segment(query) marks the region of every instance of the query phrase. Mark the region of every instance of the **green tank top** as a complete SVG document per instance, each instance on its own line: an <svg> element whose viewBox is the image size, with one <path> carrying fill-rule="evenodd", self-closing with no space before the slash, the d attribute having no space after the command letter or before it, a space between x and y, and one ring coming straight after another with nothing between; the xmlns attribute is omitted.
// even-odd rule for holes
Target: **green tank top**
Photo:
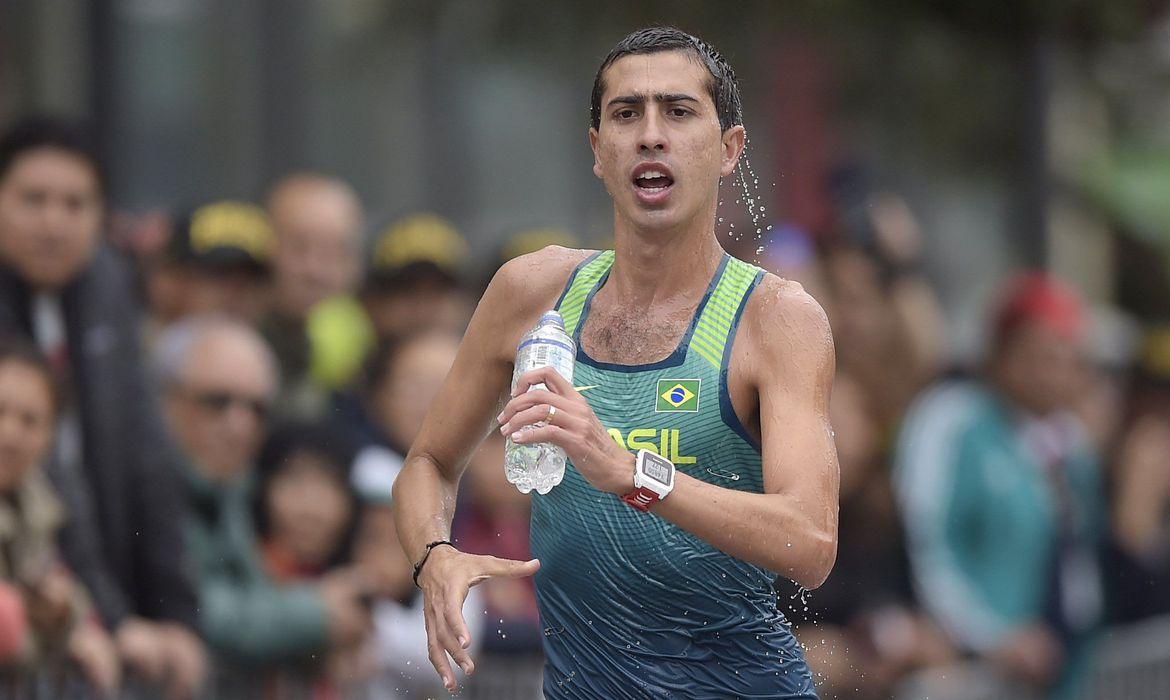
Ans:
<svg viewBox="0 0 1170 700"><path fill-rule="evenodd" d="M543 563L535 581L545 634L545 697L719 697L815 698L807 665L775 601L774 574L728 555L652 513L639 513L613 495L593 489L570 461L563 482L546 495L533 495L532 550ZM728 366L737 327L749 296L765 274L761 269L725 254L678 347L665 360L643 365L620 365L593 360L579 343L593 297L606 281L615 258L611 250L588 257L572 274L556 307L578 346L574 382L617 444L631 451L648 449L668 457L682 473L725 488L763 492L761 449L734 414L727 388Z"/></svg>

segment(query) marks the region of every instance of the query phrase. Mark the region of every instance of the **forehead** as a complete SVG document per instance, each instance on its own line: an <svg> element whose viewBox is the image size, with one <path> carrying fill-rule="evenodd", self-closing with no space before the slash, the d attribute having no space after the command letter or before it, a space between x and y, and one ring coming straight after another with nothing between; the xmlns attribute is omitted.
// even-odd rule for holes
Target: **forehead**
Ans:
<svg viewBox="0 0 1170 700"><path fill-rule="evenodd" d="M41 179L66 180L72 185L96 185L96 174L91 163L82 156L73 152L53 146L44 146L31 149L21 154L14 159L7 175L27 179Z"/></svg>
<svg viewBox="0 0 1170 700"><path fill-rule="evenodd" d="M250 389L266 390L272 381L272 369L259 341L234 330L215 329L206 331L190 350L183 372L185 381L197 384L243 386Z"/></svg>
<svg viewBox="0 0 1170 700"><path fill-rule="evenodd" d="M713 105L708 92L708 85L712 78L710 73L693 52L686 50L673 50L648 54L638 54L623 56L608 67L604 74L605 92L602 97L602 107L608 99L618 95L669 93L685 93Z"/></svg>
<svg viewBox="0 0 1170 700"><path fill-rule="evenodd" d="M50 391L48 383L43 374L37 369L18 361L1 361L0 366L0 383L3 387L5 399L14 399L19 402L26 403L36 397L47 406L50 400Z"/></svg>

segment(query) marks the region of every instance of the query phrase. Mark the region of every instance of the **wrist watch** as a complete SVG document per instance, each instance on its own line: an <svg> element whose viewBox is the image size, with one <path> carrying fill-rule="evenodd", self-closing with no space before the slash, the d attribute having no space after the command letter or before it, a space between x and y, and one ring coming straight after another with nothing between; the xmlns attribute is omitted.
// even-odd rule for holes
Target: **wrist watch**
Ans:
<svg viewBox="0 0 1170 700"><path fill-rule="evenodd" d="M650 450L642 449L637 452L634 477L634 490L623 496L622 500L629 505L645 513L650 507L670 494L674 487L676 467L671 461Z"/></svg>

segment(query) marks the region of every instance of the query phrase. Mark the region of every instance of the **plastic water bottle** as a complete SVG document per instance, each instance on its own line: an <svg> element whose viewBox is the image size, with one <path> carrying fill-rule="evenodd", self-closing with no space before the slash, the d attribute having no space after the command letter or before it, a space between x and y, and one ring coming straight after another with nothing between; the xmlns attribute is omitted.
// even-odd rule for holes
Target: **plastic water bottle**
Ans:
<svg viewBox="0 0 1170 700"><path fill-rule="evenodd" d="M527 372L546 366L552 366L568 382L572 383L576 350L575 341L565 330L562 316L557 311L547 311L541 318L537 325L522 337L518 347L512 384L514 391L520 377ZM521 493L528 493L534 489L541 494L546 494L563 479L567 456L563 449L550 443L514 444L509 436L506 441L505 472L508 481L516 486ZM521 430L529 430L547 424L543 421ZM547 388L544 383L533 385L529 390Z"/></svg>

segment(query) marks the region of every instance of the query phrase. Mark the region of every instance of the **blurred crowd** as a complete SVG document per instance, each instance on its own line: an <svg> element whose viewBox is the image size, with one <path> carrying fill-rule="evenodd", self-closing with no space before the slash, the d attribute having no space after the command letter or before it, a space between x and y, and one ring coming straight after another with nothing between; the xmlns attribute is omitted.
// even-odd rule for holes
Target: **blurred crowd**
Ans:
<svg viewBox="0 0 1170 700"><path fill-rule="evenodd" d="M281 177L254 201L217 201L132 216L109 210L103 171L82 131L64 122L35 118L0 134L0 684L18 688L45 669L66 669L97 694L173 698L216 697L426 697L439 687L426 657L421 601L396 538L390 487L457 350L460 336L485 282L502 262L549 244L581 245L557 228L520 231L477 260L455 225L430 212L374 223L352 187L336 175L304 171ZM961 659L979 658L1046 697L1074 697L1107 625L1170 612L1170 468L1170 332L1151 330L1133 357L1120 360L1094 348L1093 315L1072 286L1038 270L1006 277L987 313L988 344L981 366L951 367L946 319L923 269L923 234L904 198L854 185L838 196L839 214L825 232L775 226L758 250L731 251L805 285L828 311L837 344L837 375L831 407L842 471L839 555L829 582L811 594L778 580L778 596L805 646L825 698L886 698L908 673ZM528 559L529 502L503 479L503 441L493 434L470 461L453 531L465 551ZM465 608L479 657L539 662L542 633L530 579L477 586Z"/></svg>

